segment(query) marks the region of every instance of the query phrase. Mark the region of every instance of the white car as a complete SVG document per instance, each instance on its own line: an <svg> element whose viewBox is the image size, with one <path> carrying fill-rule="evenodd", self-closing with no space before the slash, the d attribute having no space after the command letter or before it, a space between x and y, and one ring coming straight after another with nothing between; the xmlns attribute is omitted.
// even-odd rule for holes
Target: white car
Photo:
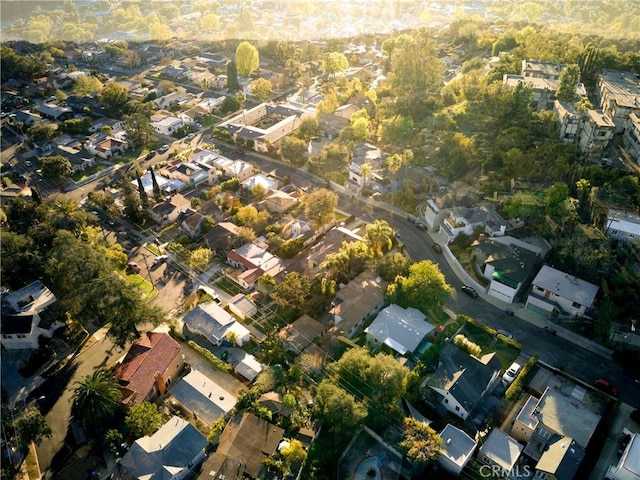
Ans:
<svg viewBox="0 0 640 480"><path fill-rule="evenodd" d="M511 384L515 379L520 372L521 368L522 368L521 365L516 362L514 362L507 370L504 374L502 378L502 380L508 384Z"/></svg>
<svg viewBox="0 0 640 480"><path fill-rule="evenodd" d="M168 258L168 256L166 255L159 255L161 256L157 256L153 261L154 265L156 265L165 262Z"/></svg>

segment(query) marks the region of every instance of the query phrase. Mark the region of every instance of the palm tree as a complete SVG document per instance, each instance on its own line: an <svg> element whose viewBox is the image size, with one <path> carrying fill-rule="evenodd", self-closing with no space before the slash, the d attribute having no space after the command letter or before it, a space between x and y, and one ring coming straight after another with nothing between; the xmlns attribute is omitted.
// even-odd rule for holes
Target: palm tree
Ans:
<svg viewBox="0 0 640 480"><path fill-rule="evenodd" d="M54 227L70 231L77 236L83 232L87 224L88 215L83 210L79 209L77 204L73 200L62 198L56 201L53 206L53 213L51 219L51 223Z"/></svg>
<svg viewBox="0 0 640 480"><path fill-rule="evenodd" d="M365 187L367 187L370 181L370 178L373 171L373 167L371 163L370 162L366 162L361 165L360 164L359 172L363 179L364 188Z"/></svg>
<svg viewBox="0 0 640 480"><path fill-rule="evenodd" d="M73 392L71 413L74 418L82 421L88 426L94 428L104 427L109 420L116 414L121 407L121 403L123 396L119 385L116 379L108 374L103 369L98 369L93 374L85 376L82 380L75 383L78 385Z"/></svg>
<svg viewBox="0 0 640 480"><path fill-rule="evenodd" d="M366 227L366 237L370 247L375 255L382 256L385 250L391 249L393 242L394 230L385 220L375 220L373 224L368 224Z"/></svg>

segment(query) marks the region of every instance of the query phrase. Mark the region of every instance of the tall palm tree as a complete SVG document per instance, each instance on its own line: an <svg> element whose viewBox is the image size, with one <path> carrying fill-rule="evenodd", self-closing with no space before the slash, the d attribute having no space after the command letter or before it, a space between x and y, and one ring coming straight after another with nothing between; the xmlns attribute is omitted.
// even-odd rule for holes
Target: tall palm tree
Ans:
<svg viewBox="0 0 640 480"><path fill-rule="evenodd" d="M72 200L63 198L57 200L53 205L53 212L51 218L51 224L56 228L70 231L77 236L84 231L87 224L88 218L87 214L83 210L79 209L77 203Z"/></svg>
<svg viewBox="0 0 640 480"><path fill-rule="evenodd" d="M108 374L103 369L98 369L93 374L85 376L81 381L76 382L77 386L73 392L71 413L74 418L82 421L88 426L94 428L98 428L105 425L118 411L121 407L121 403L123 396L119 385L116 379Z"/></svg>
<svg viewBox="0 0 640 480"><path fill-rule="evenodd" d="M393 242L394 230L385 220L375 220L373 224L368 224L366 227L366 238L373 253L378 256L382 256L385 250L391 249Z"/></svg>

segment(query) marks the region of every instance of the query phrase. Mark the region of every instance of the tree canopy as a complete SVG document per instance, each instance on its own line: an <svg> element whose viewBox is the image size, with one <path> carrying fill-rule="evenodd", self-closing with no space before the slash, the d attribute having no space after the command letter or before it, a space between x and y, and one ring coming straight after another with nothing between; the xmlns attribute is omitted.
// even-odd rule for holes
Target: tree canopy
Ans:
<svg viewBox="0 0 640 480"><path fill-rule="evenodd" d="M245 40L238 45L235 54L235 62L238 74L243 77L247 77L259 67L259 53L255 46Z"/></svg>
<svg viewBox="0 0 640 480"><path fill-rule="evenodd" d="M409 275L406 277L398 277L395 282L388 286L387 295L397 303L404 307L413 307L426 312L430 310L440 308L445 302L448 296L451 291L451 287L447 284L444 276L436 264L428 260L424 260L413 264L409 267Z"/></svg>
<svg viewBox="0 0 640 480"><path fill-rule="evenodd" d="M335 216L335 209L337 205L337 194L325 188L321 188L313 191L305 200L305 212L309 220L315 229L318 229L330 222Z"/></svg>

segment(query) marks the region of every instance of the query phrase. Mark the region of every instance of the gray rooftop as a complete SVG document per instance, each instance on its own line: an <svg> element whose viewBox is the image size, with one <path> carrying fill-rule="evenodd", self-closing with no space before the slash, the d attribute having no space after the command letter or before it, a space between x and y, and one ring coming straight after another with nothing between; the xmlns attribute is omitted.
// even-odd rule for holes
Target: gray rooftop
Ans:
<svg viewBox="0 0 640 480"><path fill-rule="evenodd" d="M467 435L465 432L450 424L447 424L440 434L442 441L442 449L439 454L445 456L457 465L464 465L467 460L473 453L477 445L477 442Z"/></svg>
<svg viewBox="0 0 640 480"><path fill-rule="evenodd" d="M408 352L413 352L418 346L425 336L429 334L436 327L425 321L425 315L417 309L410 307L405 309L396 304L392 304L382 310L368 328L364 329L366 333L372 336L381 343L390 347L402 355Z"/></svg>
<svg viewBox="0 0 640 480"><path fill-rule="evenodd" d="M549 266L544 265L533 280L532 284L544 289L584 306L591 306L598 292L598 286L590 283Z"/></svg>
<svg viewBox="0 0 640 480"><path fill-rule="evenodd" d="M489 435L480 449L480 453L489 458L493 463L502 467L505 471L510 472L516 463L523 449L522 445L505 433L495 427Z"/></svg>

